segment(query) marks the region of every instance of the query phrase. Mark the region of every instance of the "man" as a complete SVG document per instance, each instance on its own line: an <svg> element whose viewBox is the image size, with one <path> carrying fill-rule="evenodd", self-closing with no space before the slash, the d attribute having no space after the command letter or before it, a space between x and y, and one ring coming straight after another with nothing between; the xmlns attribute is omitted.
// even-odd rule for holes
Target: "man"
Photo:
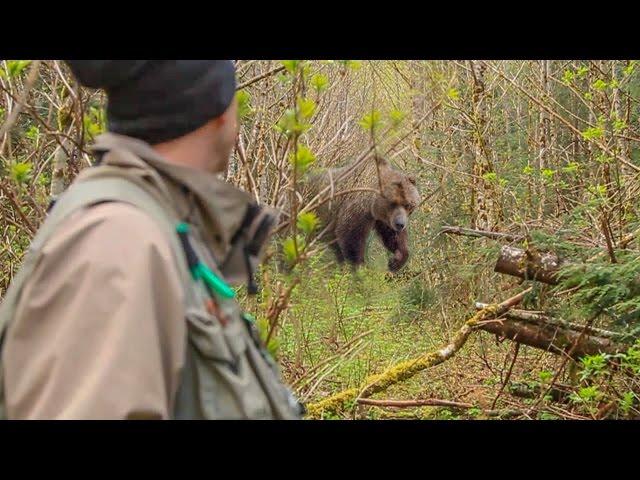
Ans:
<svg viewBox="0 0 640 480"><path fill-rule="evenodd" d="M249 195L219 180L217 174L225 171L238 133L234 67L230 61L91 61L67 61L78 81L89 88L103 88L107 92L109 132L97 138L92 148L97 165L84 170L58 200L35 238L20 273L14 279L0 309L0 417L16 419L300 419L301 408L283 384L248 315L241 312L230 286L245 283L253 290L253 272L275 217L272 212L253 203Z"/></svg>

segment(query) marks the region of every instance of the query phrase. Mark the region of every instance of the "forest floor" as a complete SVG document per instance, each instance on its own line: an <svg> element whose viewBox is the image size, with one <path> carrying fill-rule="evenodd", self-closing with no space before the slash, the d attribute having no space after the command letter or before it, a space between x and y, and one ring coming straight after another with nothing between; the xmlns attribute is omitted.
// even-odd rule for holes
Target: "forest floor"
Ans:
<svg viewBox="0 0 640 480"><path fill-rule="evenodd" d="M400 274L392 275L385 270L385 254L372 241L369 264L354 273L349 267L336 265L328 253L304 266L301 275L302 281L291 296L291 306L284 314L278 337L278 357L287 381L305 402L315 402L346 389L359 386L367 376L378 373L395 364L435 350L447 344L463 323L475 313L472 294L457 277L457 289L430 267L427 258L416 258ZM507 340L502 342L489 333L477 331L473 333L463 348L451 359L389 389L376 399L409 400L433 399L457 402L462 406L423 406L412 408L400 407L361 406L339 418L421 418L444 419L486 418L486 410L523 410L537 399L514 398L503 386L510 370L515 344ZM525 384L532 389L539 388L558 362L558 357L523 345L511 371L510 382ZM486 256L484 264L468 265L472 276L488 279L484 270L491 272L490 256ZM462 265L454 265L455 251L439 252L448 257L447 269L464 270ZM513 294L507 292L490 298L475 298L481 301L501 301ZM555 418L548 412L539 412L529 418Z"/></svg>

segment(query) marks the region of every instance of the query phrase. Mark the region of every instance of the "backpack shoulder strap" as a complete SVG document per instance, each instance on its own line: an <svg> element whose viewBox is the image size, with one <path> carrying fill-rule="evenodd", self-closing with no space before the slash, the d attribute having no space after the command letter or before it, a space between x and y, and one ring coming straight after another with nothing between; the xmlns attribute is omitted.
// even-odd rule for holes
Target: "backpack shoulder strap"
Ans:
<svg viewBox="0 0 640 480"><path fill-rule="evenodd" d="M40 259L42 247L64 221L77 211L100 203L113 201L124 202L139 208L155 220L170 242L177 268L183 281L186 306L192 302L192 289L186 288L192 280L187 264L186 258L175 229L178 221L177 215L168 204L150 189L144 187L144 183L128 177L113 175L111 170L106 175L98 171L101 167L96 167L96 174L92 174L71 185L60 197L53 207L32 241L19 271L11 283L0 305L0 356L2 351L4 336L14 316L24 286ZM0 419L6 418L2 367L0 362Z"/></svg>

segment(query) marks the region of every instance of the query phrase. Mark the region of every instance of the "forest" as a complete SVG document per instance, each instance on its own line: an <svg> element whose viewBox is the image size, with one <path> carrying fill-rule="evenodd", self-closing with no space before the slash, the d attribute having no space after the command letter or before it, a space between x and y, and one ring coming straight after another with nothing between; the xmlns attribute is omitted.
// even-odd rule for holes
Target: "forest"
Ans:
<svg viewBox="0 0 640 480"><path fill-rule="evenodd" d="M261 336L280 367L284 379L306 406L308 419L478 419L591 420L640 418L640 68L636 60L235 60L240 131L225 179L282 213L257 276L258 294L240 290L241 305L256 318ZM10 284L50 204L92 160L87 146L107 128L104 92L80 87L63 61L50 60L0 60L0 300ZM325 236L328 225L321 208L340 197L372 199L384 184L382 166L403 174L420 194L406 222L408 258L399 261L374 232L368 235L363 263L357 268L340 260ZM320 193L309 195L310 179L326 171L339 172Z"/></svg>

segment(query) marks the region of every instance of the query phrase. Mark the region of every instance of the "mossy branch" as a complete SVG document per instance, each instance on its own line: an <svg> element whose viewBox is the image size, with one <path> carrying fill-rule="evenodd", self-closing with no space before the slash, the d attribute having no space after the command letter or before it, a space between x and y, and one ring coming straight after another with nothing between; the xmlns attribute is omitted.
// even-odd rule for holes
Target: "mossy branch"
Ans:
<svg viewBox="0 0 640 480"><path fill-rule="evenodd" d="M499 304L489 305L476 313L473 317L466 321L449 344L435 351L426 353L414 359L405 361L391 367L381 374L373 375L367 378L361 387L346 390L321 401L307 405L307 418L314 419L320 419L329 414L335 414L341 412L348 404L384 391L393 385L411 378L421 371L439 364L454 356L464 345L476 325L480 322L495 318L521 302L524 297L532 288L528 288L517 295Z"/></svg>

